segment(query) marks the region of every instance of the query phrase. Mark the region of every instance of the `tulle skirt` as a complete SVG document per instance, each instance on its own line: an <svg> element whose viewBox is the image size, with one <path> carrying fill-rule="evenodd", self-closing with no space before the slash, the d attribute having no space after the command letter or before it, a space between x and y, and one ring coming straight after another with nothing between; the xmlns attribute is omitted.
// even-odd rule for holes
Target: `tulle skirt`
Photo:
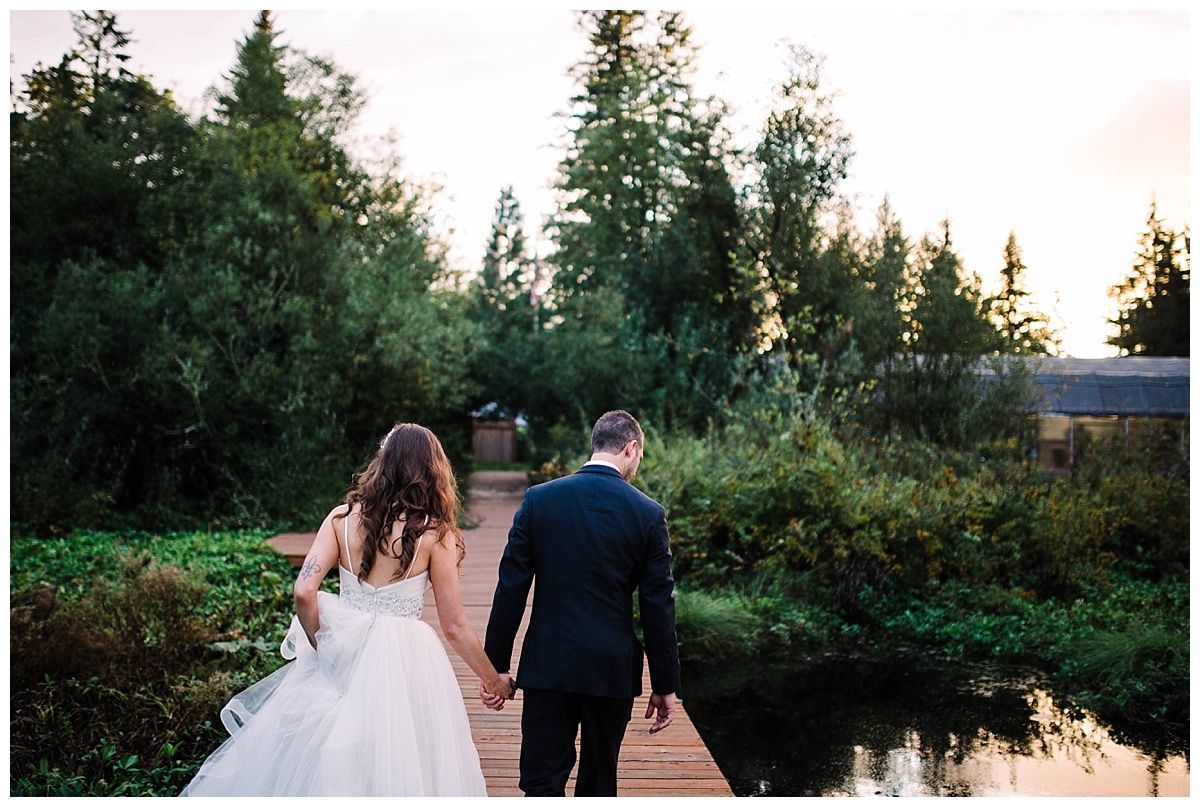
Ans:
<svg viewBox="0 0 1200 807"><path fill-rule="evenodd" d="M486 796L485 784L458 682L440 639L430 626L415 618L376 616L349 608L330 593L319 593L320 627L317 636L319 653L311 647L295 617L281 651L291 662L234 697L220 715L231 736L208 758L181 796L389 796Z"/></svg>

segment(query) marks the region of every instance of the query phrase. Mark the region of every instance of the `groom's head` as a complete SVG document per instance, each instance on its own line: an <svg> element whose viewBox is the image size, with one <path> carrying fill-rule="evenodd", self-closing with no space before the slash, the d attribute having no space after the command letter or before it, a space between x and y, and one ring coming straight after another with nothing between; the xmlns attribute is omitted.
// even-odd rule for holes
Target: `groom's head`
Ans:
<svg viewBox="0 0 1200 807"><path fill-rule="evenodd" d="M637 420L630 414L622 410L617 410L604 413L595 423L592 434L592 455L620 456L624 462L616 463L623 468L622 474L627 480L631 479L636 471L642 457L644 445L644 434Z"/></svg>

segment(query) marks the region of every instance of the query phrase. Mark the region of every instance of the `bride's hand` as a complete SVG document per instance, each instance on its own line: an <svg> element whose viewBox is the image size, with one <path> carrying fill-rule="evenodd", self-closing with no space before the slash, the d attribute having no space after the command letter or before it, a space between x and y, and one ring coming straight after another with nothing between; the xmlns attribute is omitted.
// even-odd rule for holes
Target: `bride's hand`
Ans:
<svg viewBox="0 0 1200 807"><path fill-rule="evenodd" d="M503 698L498 695L491 694L481 682L479 687L479 694L482 702L485 707L498 711L503 708Z"/></svg>
<svg viewBox="0 0 1200 807"><path fill-rule="evenodd" d="M479 688L480 697L485 707L498 711L504 709L504 700L512 698L511 678L506 676L498 678L491 687L492 691L481 682Z"/></svg>

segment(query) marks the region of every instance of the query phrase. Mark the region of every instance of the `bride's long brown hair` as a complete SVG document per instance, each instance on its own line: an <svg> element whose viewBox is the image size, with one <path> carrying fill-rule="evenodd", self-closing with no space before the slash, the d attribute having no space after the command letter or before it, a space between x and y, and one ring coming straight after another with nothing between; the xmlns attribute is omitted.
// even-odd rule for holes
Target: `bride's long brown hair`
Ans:
<svg viewBox="0 0 1200 807"><path fill-rule="evenodd" d="M451 466L437 437L428 429L414 423L395 424L346 497L347 515L357 502L360 506L363 553L357 577L362 581L367 577L380 553L399 560L393 580L400 578L411 566L419 537L428 530L435 530L439 541L448 533L454 534L460 564L465 552L465 543L458 529L459 504L456 481ZM394 523L402 518L404 523L401 533L395 540L391 536Z"/></svg>

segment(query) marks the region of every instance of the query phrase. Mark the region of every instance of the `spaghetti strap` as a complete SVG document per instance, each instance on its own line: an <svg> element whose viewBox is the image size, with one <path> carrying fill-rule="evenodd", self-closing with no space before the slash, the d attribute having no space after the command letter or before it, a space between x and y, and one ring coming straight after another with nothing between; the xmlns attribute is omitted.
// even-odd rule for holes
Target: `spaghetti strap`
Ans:
<svg viewBox="0 0 1200 807"><path fill-rule="evenodd" d="M343 521L344 525L344 538L346 554L347 566L348 571L354 574L350 552L349 541L349 524L351 513L350 508L348 507L346 516Z"/></svg>
<svg viewBox="0 0 1200 807"><path fill-rule="evenodd" d="M405 575L404 579L407 580L411 573L412 569L415 565L419 552L424 533L422 532L418 539L418 543L415 547L413 557L408 570ZM423 527L428 525L428 515L426 515Z"/></svg>

